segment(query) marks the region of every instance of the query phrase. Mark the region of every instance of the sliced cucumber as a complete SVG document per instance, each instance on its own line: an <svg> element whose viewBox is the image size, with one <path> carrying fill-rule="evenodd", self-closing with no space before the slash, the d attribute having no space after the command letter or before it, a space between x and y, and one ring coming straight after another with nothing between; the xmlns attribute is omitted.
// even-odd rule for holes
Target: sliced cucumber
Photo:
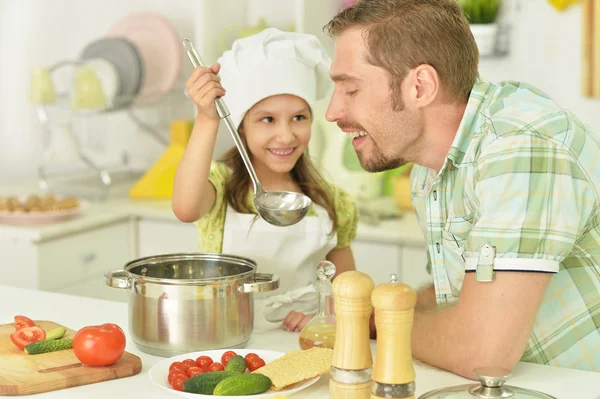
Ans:
<svg viewBox="0 0 600 399"><path fill-rule="evenodd" d="M66 328L61 326L54 329L48 332L45 340L48 341L54 340L62 338L65 334L66 332Z"/></svg>
<svg viewBox="0 0 600 399"><path fill-rule="evenodd" d="M32 355L50 352L69 349L72 348L72 339L55 339L57 340L44 341L40 341L32 343L28 345L24 348L25 353Z"/></svg>

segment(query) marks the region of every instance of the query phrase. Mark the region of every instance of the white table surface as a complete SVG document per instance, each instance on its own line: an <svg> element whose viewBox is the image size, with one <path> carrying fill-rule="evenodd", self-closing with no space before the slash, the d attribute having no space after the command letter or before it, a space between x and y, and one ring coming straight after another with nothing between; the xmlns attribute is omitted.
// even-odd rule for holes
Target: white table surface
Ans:
<svg viewBox="0 0 600 399"><path fill-rule="evenodd" d="M133 342L129 339L127 304L4 286L0 286L0 323L12 323L14 315L21 314L37 320L50 320L75 330L85 326L106 323L115 323L121 326L127 334L128 341L126 350L140 357L143 365L142 372L136 376L40 394L34 397L53 398L119 398L123 397L136 398L160 398L177 397L159 388L149 381L148 374L150 368L164 358L148 355L139 351ZM600 373L595 373L524 363L519 363L513 371L513 376L507 384L538 390L562 399L600 399ZM471 381L447 372L416 362L416 397L430 390L447 386L471 383ZM248 349L265 349L285 352L298 348L298 334L281 331L254 333L247 346ZM312 386L291 397L309 399L328 398L328 376L322 376L320 380ZM375 341L372 341L372 353L375 354Z"/></svg>

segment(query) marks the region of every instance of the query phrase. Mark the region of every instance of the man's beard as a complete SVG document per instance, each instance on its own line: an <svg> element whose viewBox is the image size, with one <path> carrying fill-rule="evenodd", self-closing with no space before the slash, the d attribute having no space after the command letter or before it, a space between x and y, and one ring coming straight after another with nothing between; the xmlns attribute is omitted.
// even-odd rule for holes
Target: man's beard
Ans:
<svg viewBox="0 0 600 399"><path fill-rule="evenodd" d="M389 159L383 155L377 144L372 140L373 150L369 160L364 159L358 151L357 154L358 158L363 169L368 172L373 173L381 172L397 168L406 164L407 162L402 159Z"/></svg>
<svg viewBox="0 0 600 399"><path fill-rule="evenodd" d="M362 168L366 171L372 173L376 173L394 169L409 163L405 160L400 158L390 159L386 157L380 149L377 143L369 136L369 138L372 142L373 146L372 154L369 161L365 160L357 151L357 155ZM402 92L399 90L392 90L391 100L392 98L392 110L399 113L405 110L405 104L402 97ZM367 131L361 126L355 123L342 121L337 123L341 129L348 128L359 131Z"/></svg>

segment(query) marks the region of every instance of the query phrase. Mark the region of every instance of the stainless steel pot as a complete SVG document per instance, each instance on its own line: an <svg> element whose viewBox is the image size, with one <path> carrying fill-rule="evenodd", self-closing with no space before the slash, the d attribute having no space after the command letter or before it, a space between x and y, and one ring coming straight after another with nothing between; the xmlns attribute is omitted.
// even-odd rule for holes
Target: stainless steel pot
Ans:
<svg viewBox="0 0 600 399"><path fill-rule="evenodd" d="M252 293L271 291L279 288L279 277L275 275L256 273L257 266L254 261L241 257L221 254L199 253L195 254L170 254L141 258L127 263L124 269L106 273L105 281L108 286L128 290L129 318L129 328L132 339L141 351L154 355L168 357L184 353L203 350L244 347L249 339L253 330L254 308Z"/></svg>

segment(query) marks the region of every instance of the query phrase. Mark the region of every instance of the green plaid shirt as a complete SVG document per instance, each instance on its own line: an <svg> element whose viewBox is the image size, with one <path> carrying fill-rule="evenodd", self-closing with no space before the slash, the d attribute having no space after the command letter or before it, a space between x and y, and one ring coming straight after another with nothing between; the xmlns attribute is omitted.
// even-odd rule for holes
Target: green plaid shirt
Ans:
<svg viewBox="0 0 600 399"><path fill-rule="evenodd" d="M496 85L480 81L473 88L462 122L440 173L421 166L414 167L411 176L411 193L414 206L428 243L429 270L433 277L438 304L458 300L465 274L476 269L480 250L487 241L496 248L494 271L533 271L553 273L538 313L522 361L600 372L600 138L571 113L560 107L544 93L523 83L507 82Z"/></svg>

